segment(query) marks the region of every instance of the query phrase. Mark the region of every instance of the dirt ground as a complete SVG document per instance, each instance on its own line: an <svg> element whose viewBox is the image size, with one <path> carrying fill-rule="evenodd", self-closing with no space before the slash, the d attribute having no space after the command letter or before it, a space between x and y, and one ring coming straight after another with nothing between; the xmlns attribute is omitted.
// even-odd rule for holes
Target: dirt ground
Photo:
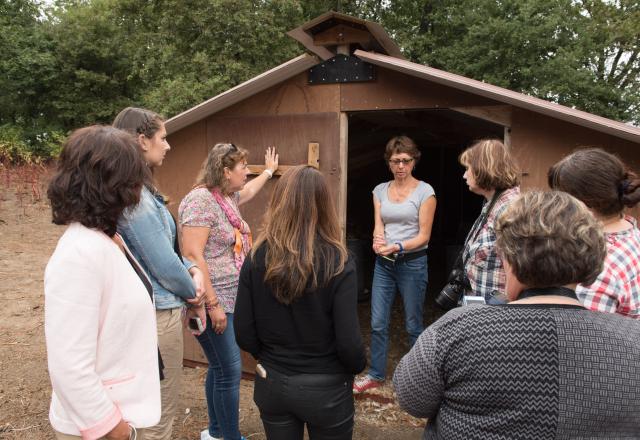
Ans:
<svg viewBox="0 0 640 440"><path fill-rule="evenodd" d="M22 439L37 440L54 438L48 420L48 409L51 391L47 368L43 323L44 319L43 276L45 266L64 228L51 224L49 207L45 201L46 169L9 171L0 165L0 281L0 439ZM395 403L392 390L388 385L356 401L355 439L420 439L425 421L408 416ZM208 425L204 392L204 379L206 370L202 368L183 368L183 383L179 411L174 427L174 439L195 440L200 438L198 433ZM253 381L243 379L240 391L240 426L244 437L255 440L265 438L258 410L252 400ZM397 302L393 316L393 326L389 360L389 372L394 366L407 349L399 305ZM363 333L368 342L369 304L360 304L360 314Z"/></svg>

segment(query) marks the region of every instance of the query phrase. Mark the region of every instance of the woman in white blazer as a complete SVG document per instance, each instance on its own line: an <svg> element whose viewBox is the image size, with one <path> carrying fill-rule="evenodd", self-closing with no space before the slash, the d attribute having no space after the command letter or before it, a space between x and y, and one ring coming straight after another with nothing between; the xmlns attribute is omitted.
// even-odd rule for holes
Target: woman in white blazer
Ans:
<svg viewBox="0 0 640 440"><path fill-rule="evenodd" d="M45 270L45 329L49 372L53 389L50 411L50 421L58 439L99 439L118 440L143 438L143 428L155 425L160 418L160 392L161 360L158 355L154 304L149 281L116 232L117 221L124 209L138 203L147 168L136 149L135 139L127 133L112 127L94 126L78 130L71 135L61 153L58 169L48 188L54 223L69 225L58 244Z"/></svg>

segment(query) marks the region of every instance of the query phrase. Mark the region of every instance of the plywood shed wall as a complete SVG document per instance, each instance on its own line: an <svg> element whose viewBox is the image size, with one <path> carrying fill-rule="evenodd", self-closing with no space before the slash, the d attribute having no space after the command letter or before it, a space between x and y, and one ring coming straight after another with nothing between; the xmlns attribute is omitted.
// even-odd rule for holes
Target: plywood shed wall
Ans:
<svg viewBox="0 0 640 440"><path fill-rule="evenodd" d="M382 157L387 139L399 133L415 137L423 148L423 159L415 172L433 185L439 198L430 250L430 286L437 289L447 270L444 260L450 258L448 247L463 235L466 223L476 217L482 199L469 194L462 180L462 169L457 163L457 155L475 139L488 136L502 138L512 149L523 172L522 188L546 188L546 173L551 165L579 146L599 146L616 153L636 170L640 170L640 130L473 80L408 62L380 26L331 12L289 33L316 55L300 56L168 121L170 151L156 175L160 187L171 199L170 209L175 215L180 201L192 186L209 149L217 142L231 142L248 150L250 165L262 165L265 147L277 146L281 165L307 164L310 144L319 145L319 168L328 179L347 239L360 233L367 241L372 223L371 190L375 184L391 179ZM310 84L307 70L337 54L350 54L375 65L375 80L365 82ZM256 235L273 185L273 179L256 198L240 209ZM207 362L194 338L185 337L185 359L189 362ZM244 371L251 372L254 364L245 354L243 361ZM356 31L344 31L350 22ZM353 39L348 45L341 38ZM638 217L640 209L631 213Z"/></svg>
<svg viewBox="0 0 640 440"><path fill-rule="evenodd" d="M354 200L347 199L347 179L358 176L347 176L348 160L359 166L353 172L366 172L381 163L386 137L371 140L370 144L351 152L347 143L349 132L349 116L362 112L457 109L459 114L474 114L479 119L504 125L514 153L523 171L523 188L545 188L548 167L580 145L597 145L619 154L627 162L640 168L640 151L637 144L579 126L463 92L447 88L395 72L379 69L376 83L344 84L309 86L305 73L297 76L170 135L169 140L172 148L156 176L162 189L174 201L169 208L176 214L177 204L190 189L209 148L217 142L232 142L250 151L250 164L262 164L264 148L273 144L278 148L281 164L293 165L307 163L308 143L313 142L320 144L320 169L328 178L338 206L343 215L343 225L346 233L348 205L371 205L370 198ZM254 200L241 208L253 231L258 231L270 193L272 180ZM190 335L185 338L185 359L200 362L206 362L198 344ZM438 214L441 222L447 222L455 212L447 208L446 200L440 200ZM244 357L245 370L251 371L251 360ZM388 175L377 174L378 181L388 180ZM437 277L432 277L432 286L436 286ZM461 174L451 177L461 181ZM456 131L456 125L448 128Z"/></svg>

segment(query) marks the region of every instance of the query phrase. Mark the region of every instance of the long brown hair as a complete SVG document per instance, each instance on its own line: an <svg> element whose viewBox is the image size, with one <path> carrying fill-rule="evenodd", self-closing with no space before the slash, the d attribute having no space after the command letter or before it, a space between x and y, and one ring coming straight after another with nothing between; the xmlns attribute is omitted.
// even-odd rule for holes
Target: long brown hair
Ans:
<svg viewBox="0 0 640 440"><path fill-rule="evenodd" d="M113 127L123 130L133 135L136 140L137 150L143 158L144 154L137 137L142 134L150 140L161 127L164 122L163 118L158 114L150 110L134 107L128 107L120 111L112 123ZM145 185L152 193L158 193L157 185L153 177L153 170L149 167L145 175Z"/></svg>
<svg viewBox="0 0 640 440"><path fill-rule="evenodd" d="M265 262L266 266L265 282L272 290L277 300L285 304L290 304L305 293L306 289L314 290L319 286L325 286L335 276L343 271L347 258L347 251L341 240L341 230L331 195L324 176L314 168L309 166L297 166L286 171L276 183L266 215L262 230L252 251L252 258L263 243L267 246Z"/></svg>

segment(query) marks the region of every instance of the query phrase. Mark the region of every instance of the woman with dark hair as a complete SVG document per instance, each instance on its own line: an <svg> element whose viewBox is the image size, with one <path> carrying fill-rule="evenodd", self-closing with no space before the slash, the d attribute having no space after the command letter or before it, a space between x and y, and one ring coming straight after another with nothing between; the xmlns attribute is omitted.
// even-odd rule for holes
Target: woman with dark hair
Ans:
<svg viewBox="0 0 640 440"><path fill-rule="evenodd" d="M278 167L278 156L273 148L268 148L265 155L265 171L246 184L249 171L246 160L249 152L232 144L218 143L210 150L195 187L183 199L179 208L179 218L185 255L197 264L209 276L205 278L205 297L207 313L207 325L205 331L197 337L209 363L205 386L209 418L209 427L201 432L201 440L213 440L220 438L227 440L239 440L241 436L238 425L239 411L239 390L241 375L240 351L236 343L233 328L233 315L237 293L239 272L244 260L252 245L250 227L242 218L238 207L252 199L272 176Z"/></svg>
<svg viewBox="0 0 640 440"><path fill-rule="evenodd" d="M593 284L580 284L576 290L579 298L590 309L604 312L617 313L640 320L640 231L634 218L623 213L625 207L632 208L640 202L640 178L625 166L618 157L598 148L588 148L577 151L561 160L549 170L548 179L551 188L567 192L586 204L603 226L607 243L607 256L603 270Z"/></svg>
<svg viewBox="0 0 640 440"><path fill-rule="evenodd" d="M385 378L389 335L390 314L397 290L402 297L405 316L405 325L411 347L423 329L423 309L428 277L427 252L436 206L435 192L430 185L413 177L412 173L421 156L420 151L413 140L406 136L397 136L387 142L384 157L393 176L393 180L379 184L373 190L374 219L373 246L376 256L372 288L371 313L371 363L368 373L354 382L353 391L357 393L382 386Z"/></svg>
<svg viewBox="0 0 640 440"><path fill-rule="evenodd" d="M462 256L465 274L469 282L468 287L464 294L472 296L482 296L490 304L504 303L505 299L502 293L504 291L505 275L501 259L496 249L495 221L520 194L519 181L519 171L508 149L501 141L494 139L485 139L475 143L460 155L459 161L465 168L464 178L471 192L484 197L484 204L481 212L466 238Z"/></svg>
<svg viewBox="0 0 640 440"><path fill-rule="evenodd" d="M170 440L179 396L183 357L182 311L186 302L194 307L190 314L199 313L203 322L206 322L204 309L201 304L204 292L204 278L198 266L181 257L175 221L165 205L165 200L156 187L151 177L151 172L161 165L167 152L170 148L166 138L166 131L162 118L154 112L140 108L128 107L121 111L114 120L113 126L135 135L139 153L149 168L148 177L142 190L140 203L124 212L118 224L118 231L135 257L150 278L154 293L159 347L164 366L164 378L161 383L162 413L160 422L146 433L148 440Z"/></svg>
<svg viewBox="0 0 640 440"><path fill-rule="evenodd" d="M136 150L135 138L112 127L92 126L75 131L66 142L61 153L57 170L49 185L47 194L51 204L54 224L68 225L45 270L45 331L49 371L53 390L49 417L58 439L97 439L120 440L143 437L142 429L155 425L160 417L160 377L155 318L151 285L147 277L116 232L117 221L125 209L138 203L145 176L145 165Z"/></svg>
<svg viewBox="0 0 640 440"><path fill-rule="evenodd" d="M275 186L262 231L251 254L242 268L234 318L236 338L241 348L260 361L254 387L254 400L260 411L267 438L273 440L302 440L306 423L310 439L352 439L354 408L352 389L353 376L364 369L366 360L358 322L355 264L348 258L330 191L322 174L311 166L298 166L286 171Z"/></svg>
<svg viewBox="0 0 640 440"><path fill-rule="evenodd" d="M400 406L414 416L428 418L423 439L523 439L637 439L640 432L640 373L640 327L636 321L615 314L595 313L581 305L574 290L578 283L591 284L601 271L607 251L600 224L582 203L567 193L534 191L525 194L511 203L496 222L497 246L504 265L508 304L497 306L471 306L454 309L426 329L412 349L400 362L394 375L394 386Z"/></svg>

